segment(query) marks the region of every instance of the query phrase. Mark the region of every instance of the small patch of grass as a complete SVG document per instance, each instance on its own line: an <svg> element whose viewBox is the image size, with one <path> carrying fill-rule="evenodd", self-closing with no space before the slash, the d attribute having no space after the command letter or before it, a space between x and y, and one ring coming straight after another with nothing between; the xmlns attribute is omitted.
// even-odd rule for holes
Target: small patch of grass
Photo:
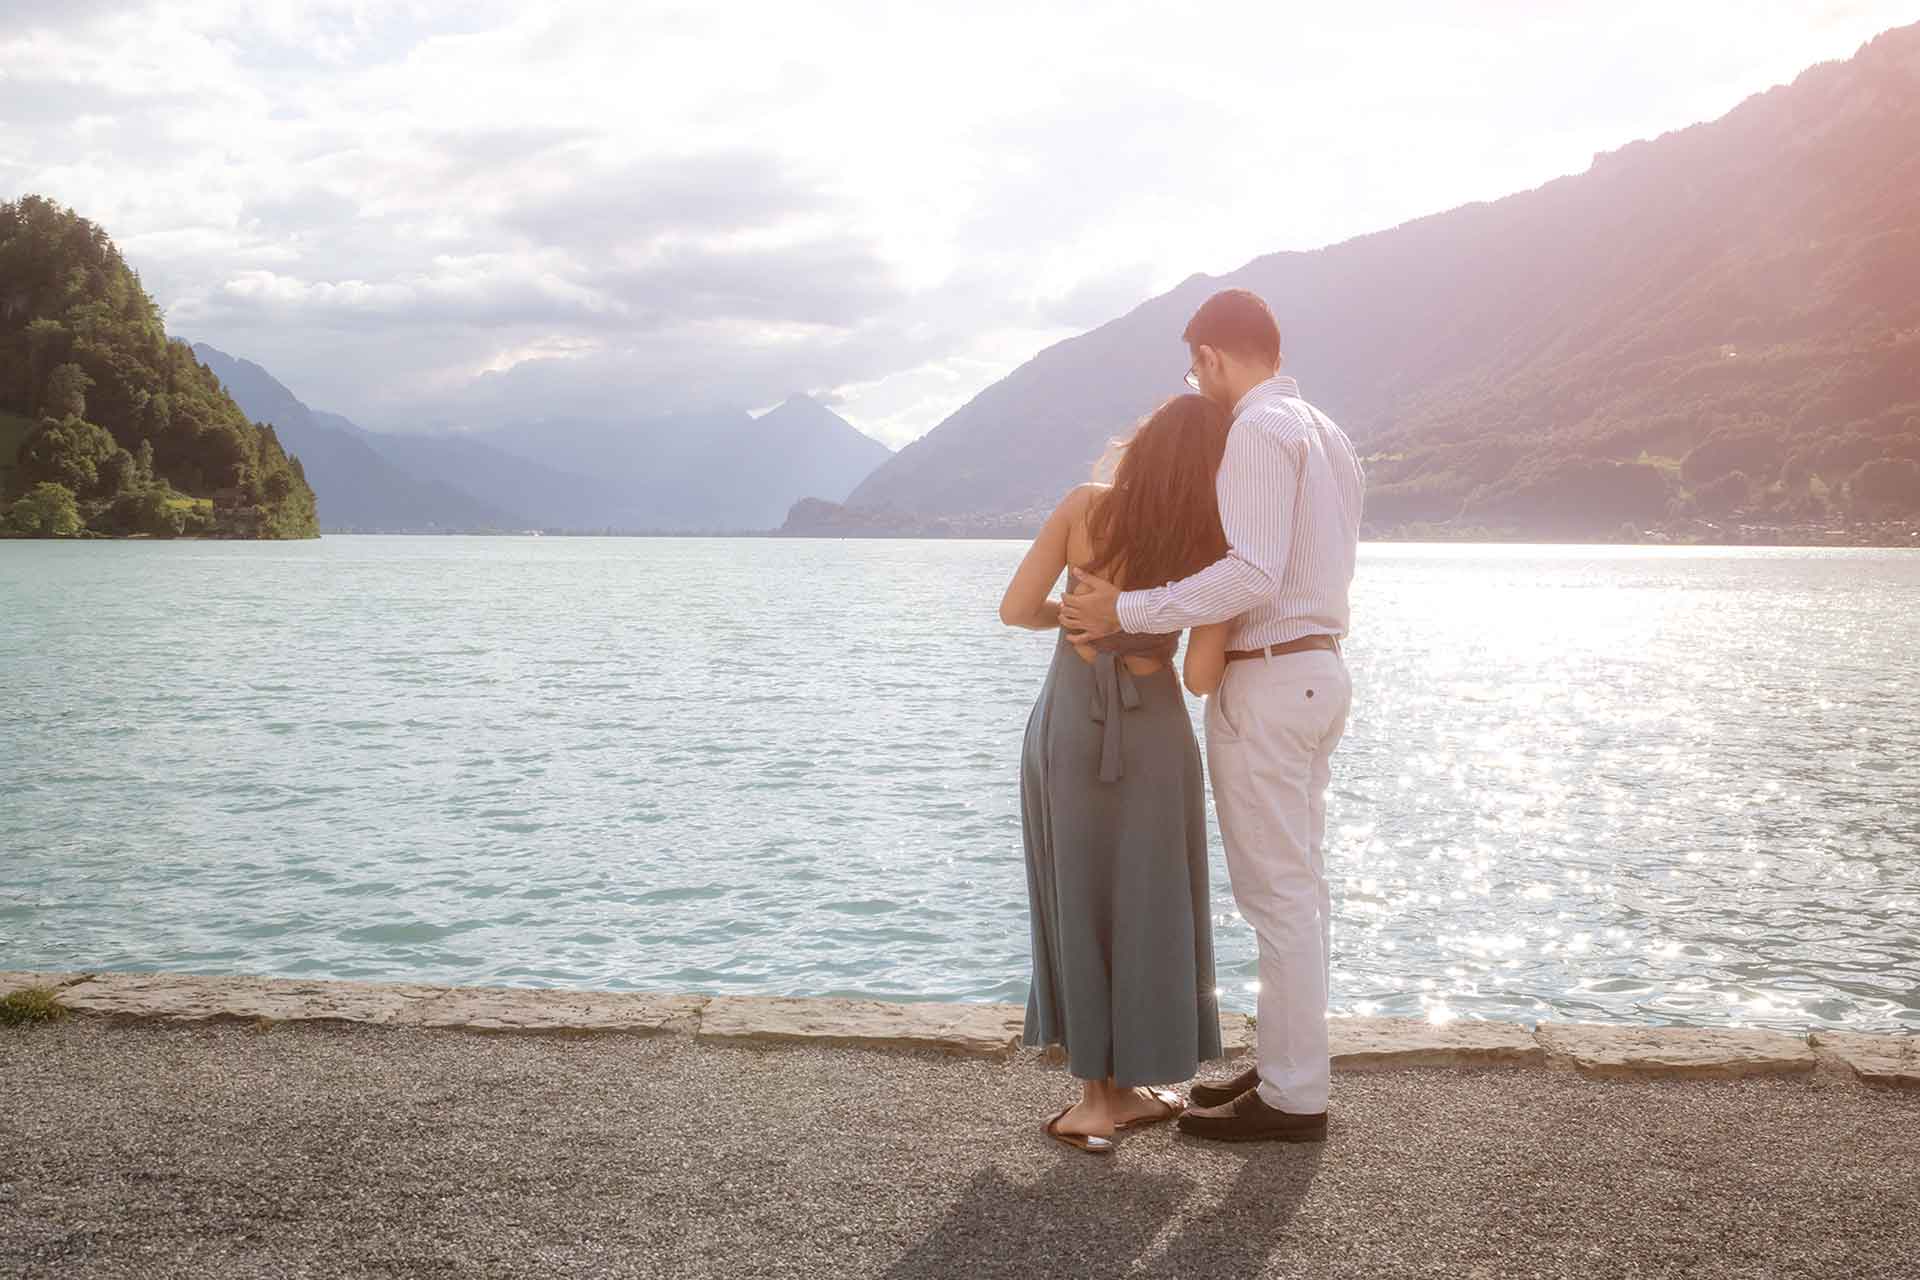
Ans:
<svg viewBox="0 0 1920 1280"><path fill-rule="evenodd" d="M58 1003L54 988L42 986L22 987L0 999L0 1025L8 1026L42 1022L57 1022L69 1016L70 1010Z"/></svg>

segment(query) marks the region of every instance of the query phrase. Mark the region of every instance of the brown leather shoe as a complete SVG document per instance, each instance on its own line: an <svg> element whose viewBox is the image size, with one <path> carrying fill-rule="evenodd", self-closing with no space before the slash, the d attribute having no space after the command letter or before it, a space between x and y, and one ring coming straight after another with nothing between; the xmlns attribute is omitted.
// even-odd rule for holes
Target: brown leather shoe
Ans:
<svg viewBox="0 0 1920 1280"><path fill-rule="evenodd" d="M1196 1137L1224 1141L1324 1142L1327 1134L1327 1113L1301 1114L1281 1111L1266 1104L1259 1095L1257 1088L1251 1088L1220 1107L1198 1109L1188 1108L1176 1122L1182 1132Z"/></svg>
<svg viewBox="0 0 1920 1280"><path fill-rule="evenodd" d="M1214 1107L1230 1101L1259 1083L1256 1065L1225 1081L1217 1082L1196 1082L1188 1089L1190 1106Z"/></svg>

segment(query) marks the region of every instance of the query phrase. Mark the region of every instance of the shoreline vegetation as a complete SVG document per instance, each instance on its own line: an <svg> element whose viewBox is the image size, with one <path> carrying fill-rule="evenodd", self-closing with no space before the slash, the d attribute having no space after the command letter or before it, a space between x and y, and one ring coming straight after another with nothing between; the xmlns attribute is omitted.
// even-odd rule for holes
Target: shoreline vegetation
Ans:
<svg viewBox="0 0 1920 1280"><path fill-rule="evenodd" d="M926 1050L998 1060L1042 1053L1022 1048L1023 1006L997 1003L902 1002L831 997L727 996L580 989L479 986L155 972L0 971L0 1027L57 1021L73 1015L162 1024L249 1023L264 1032L281 1023L333 1022L494 1034L681 1035L701 1041ZM1874 1034L1818 1029L1799 1034L1774 1030L1541 1021L1535 1025L1463 1019L1440 1023L1397 1017L1330 1018L1332 1066L1342 1072L1434 1067L1566 1070L1597 1078L1733 1079L1760 1076L1796 1076L1901 1089L1920 1089L1920 1034ZM1243 1014L1222 1014L1223 1041L1229 1061L1253 1052L1254 1020Z"/></svg>
<svg viewBox="0 0 1920 1280"><path fill-rule="evenodd" d="M1677 535L1659 530L1612 538L1555 537L1488 529L1415 528L1365 532L1362 544L1444 544L1479 545L1841 548L1920 551L1920 523L1895 522L1863 529L1805 530L1752 526ZM1033 535L1018 529L953 529L945 531L746 530L731 531L448 528L431 530L323 529L318 536L492 537L613 538L689 540L730 539L972 541L1020 541ZM82 531L64 540L113 540L230 541L235 539L214 535L116 535ZM49 540L44 536L0 530L0 540Z"/></svg>
<svg viewBox="0 0 1920 1280"><path fill-rule="evenodd" d="M1610 530L1558 530L1514 524L1488 524L1459 521L1425 522L1362 522L1362 542L1532 543L1566 545L1732 545L1920 547L1920 513L1912 517L1806 522L1727 519L1719 521L1682 517L1642 525L1623 522ZM779 535L823 537L1032 538L1049 512L1035 509L1007 515L987 515L928 520L889 506L861 507L808 499L794 505Z"/></svg>
<svg viewBox="0 0 1920 1280"><path fill-rule="evenodd" d="M1361 540L1367 543L1424 543L1576 545L1846 547L1884 549L1920 548L1920 517L1909 519L1862 520L1837 524L1779 524L1762 522L1679 520L1642 528L1624 525L1609 535L1557 533L1547 530L1449 523L1363 524ZM947 518L925 518L890 507L860 508L808 498L795 505L784 525L772 530L714 529L445 528L435 529L323 528L322 535L623 537L697 539L753 539L1004 540L1028 541L1036 535L1048 512L1044 510Z"/></svg>
<svg viewBox="0 0 1920 1280"><path fill-rule="evenodd" d="M1841 547L1871 549L1920 549L1920 517L1825 524L1689 520L1667 522L1644 528L1624 525L1610 533L1579 534L1527 528L1450 523L1362 524L1362 543L1438 543L1564 546ZM1048 513L1038 510L947 519L923 518L891 508L851 508L810 498L795 505L786 523L777 529L516 528L478 527L416 528L322 527L317 536L609 537L675 539L1031 540ZM114 535L83 529L70 537L91 538L155 536L146 534ZM0 529L0 539L37 536Z"/></svg>
<svg viewBox="0 0 1920 1280"><path fill-rule="evenodd" d="M1920 520L1879 522L1851 528L1785 527L1762 525L1705 526L1698 528L1622 531L1614 537L1555 536L1536 532L1475 527L1411 526L1362 531L1362 544L1408 544L1832 548L1920 550ZM723 539L974 541L1023 541L1032 538L1038 527L989 520L976 527L957 522L935 521L898 528L783 528L772 530L688 530L440 528L436 529L323 528L311 537L344 536L615 538L704 540ZM225 541L243 540L229 534L135 532L116 535L83 528L69 534L31 533L0 527L0 540Z"/></svg>

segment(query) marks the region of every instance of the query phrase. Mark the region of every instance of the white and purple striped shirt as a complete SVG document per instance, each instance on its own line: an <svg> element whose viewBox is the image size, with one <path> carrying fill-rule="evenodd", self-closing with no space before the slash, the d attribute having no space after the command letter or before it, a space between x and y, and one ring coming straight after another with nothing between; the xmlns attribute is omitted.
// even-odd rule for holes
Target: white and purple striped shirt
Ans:
<svg viewBox="0 0 1920 1280"><path fill-rule="evenodd" d="M1255 649L1317 633L1345 637L1349 623L1349 588L1354 572L1365 478L1348 438L1330 418L1301 398L1294 378L1277 375L1252 388L1238 403L1215 487L1229 555L1193 575L1165 586L1120 593L1116 607L1123 631L1162 633L1239 618L1228 638L1229 649Z"/></svg>

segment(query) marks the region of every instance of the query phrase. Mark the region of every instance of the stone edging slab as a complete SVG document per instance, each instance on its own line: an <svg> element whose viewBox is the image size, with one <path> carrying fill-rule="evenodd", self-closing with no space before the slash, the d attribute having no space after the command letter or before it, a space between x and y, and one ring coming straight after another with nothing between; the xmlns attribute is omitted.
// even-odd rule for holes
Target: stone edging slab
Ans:
<svg viewBox="0 0 1920 1280"><path fill-rule="evenodd" d="M1761 1075L1812 1073L1818 1061L1806 1038L1778 1032L1743 1029L1689 1029L1674 1035L1673 1029L1618 1025L1542 1023L1535 1034L1551 1061L1596 1076L1645 1076L1725 1079Z"/></svg>
<svg viewBox="0 0 1920 1280"><path fill-rule="evenodd" d="M1820 1060L1833 1062L1863 1082L1896 1087L1920 1087L1920 1036L1887 1036L1820 1030L1810 1034L1809 1043Z"/></svg>
<svg viewBox="0 0 1920 1280"><path fill-rule="evenodd" d="M1421 1019L1392 1017L1334 1018L1329 1021L1330 1056L1335 1070L1372 1070L1419 1066L1500 1066L1533 1067L1545 1065L1548 1055L1533 1032L1517 1023L1459 1020L1436 1024Z"/></svg>
<svg viewBox="0 0 1920 1280"><path fill-rule="evenodd" d="M158 973L0 971L0 996L27 986L53 987L61 1004L78 1014L115 1020L188 1024L219 1021L336 1022L502 1034L684 1034L705 1042L829 1044L869 1048L917 1048L1005 1060L1020 1048L1024 1009L1012 1004L907 1003L857 999L708 996L543 988L493 987ZM1513 1023L1460 1020L1435 1025L1415 1018L1341 1018L1330 1020L1331 1065L1342 1072L1424 1067L1549 1067L1597 1077L1726 1079L1758 1075L1806 1075L1821 1067L1868 1084L1920 1089L1920 1037L1817 1031L1803 1037L1772 1031L1542 1022L1535 1030ZM1255 1028L1245 1015L1222 1014L1223 1039L1229 1058L1251 1053Z"/></svg>

